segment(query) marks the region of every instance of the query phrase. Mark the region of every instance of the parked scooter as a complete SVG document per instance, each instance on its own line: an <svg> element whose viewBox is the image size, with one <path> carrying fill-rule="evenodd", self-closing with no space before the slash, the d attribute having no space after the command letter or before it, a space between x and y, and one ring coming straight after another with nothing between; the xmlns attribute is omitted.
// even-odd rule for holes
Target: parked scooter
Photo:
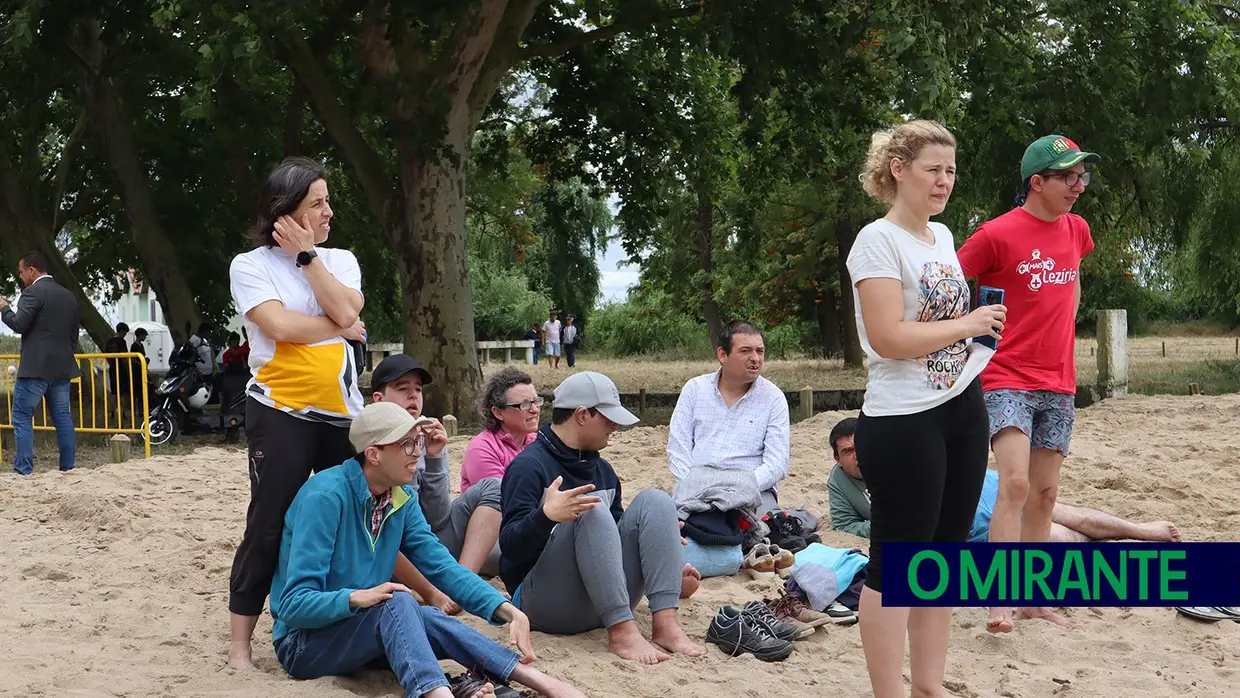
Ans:
<svg viewBox="0 0 1240 698"><path fill-rule="evenodd" d="M205 414L204 409L215 394L216 389L210 376L204 376L195 369L193 352L181 351L173 358L169 371L156 389L149 421L151 445L158 446L174 443L182 433L213 433L224 432L226 442L234 443L245 421L245 390L224 391L227 404L221 403L219 416Z"/></svg>

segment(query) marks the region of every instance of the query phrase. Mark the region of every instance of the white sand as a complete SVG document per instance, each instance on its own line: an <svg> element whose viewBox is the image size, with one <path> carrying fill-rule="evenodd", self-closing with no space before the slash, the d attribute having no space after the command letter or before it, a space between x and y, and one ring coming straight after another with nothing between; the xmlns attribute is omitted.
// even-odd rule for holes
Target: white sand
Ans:
<svg viewBox="0 0 1240 698"><path fill-rule="evenodd" d="M0 474L0 694L17 695L402 696L390 673L299 682L287 678L277 664L269 640L270 616L263 616L254 646L260 673L238 674L226 667L228 573L249 496L245 460L241 451L206 448L189 457L166 457L69 473L43 472L28 478ZM1201 624L1179 616L1169 609L1067 609L1079 628L1070 631L1037 622L1023 622L1011 636L992 637L983 630L984 610L957 611L947 673L950 696L1236 696L1233 685L1240 662L1240 623ZM1061 499L1142 520L1174 519L1188 540L1240 540L1240 396L1117 398L1079 413L1074 452L1065 469ZM607 654L602 631L572 638L535 635L540 669L577 683L592 696L865 696L869 691L857 628L830 628L802 642L789 660L771 665L751 658L728 659L714 646L703 660L674 659L657 667L638 667ZM839 414L825 414L793 427L793 469L783 491L783 502L826 511L825 481L831 461L825 435ZM646 486L671 487L664 454L666 427L632 429L616 436L607 454L624 481L626 499ZM715 607L773 593L775 585L732 579L711 579L681 610L686 629L701 638ZM827 532L824 541L838 546L860 543L855 537ZM453 441L451 453L458 466L464 438ZM639 609L639 620L648 630L649 614ZM503 630L484 630L503 639Z"/></svg>

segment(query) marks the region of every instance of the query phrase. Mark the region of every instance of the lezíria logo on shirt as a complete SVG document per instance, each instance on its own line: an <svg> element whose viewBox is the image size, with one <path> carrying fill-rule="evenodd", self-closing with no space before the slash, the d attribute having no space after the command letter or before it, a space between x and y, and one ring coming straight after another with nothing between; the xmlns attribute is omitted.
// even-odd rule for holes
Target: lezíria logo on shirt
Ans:
<svg viewBox="0 0 1240 698"><path fill-rule="evenodd" d="M1035 292L1039 291L1044 284L1063 285L1073 283L1077 280L1078 273L1077 269L1065 269L1056 271L1056 263L1053 257L1042 258L1042 253L1040 249L1032 249L1030 259L1020 262L1017 266L1018 274L1029 277L1027 283L1029 289Z"/></svg>

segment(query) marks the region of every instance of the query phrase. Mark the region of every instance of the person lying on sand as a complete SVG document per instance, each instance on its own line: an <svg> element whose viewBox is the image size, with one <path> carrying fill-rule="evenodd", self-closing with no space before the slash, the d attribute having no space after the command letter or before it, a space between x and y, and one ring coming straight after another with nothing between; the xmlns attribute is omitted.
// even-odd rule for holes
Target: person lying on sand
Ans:
<svg viewBox="0 0 1240 698"><path fill-rule="evenodd" d="M437 421L428 436L426 452L419 461L417 473L412 485L425 518L438 539L461 564L472 572L491 578L498 572L498 540L500 520L500 480L496 478L481 479L455 500L451 498L446 432ZM404 354L395 354L384 359L372 373L372 393L375 402L391 402L405 409L416 419L422 415L423 388L432 381L431 375L414 359ZM403 557L398 557L394 578L412 589L424 602L452 615L460 612L460 607L433 585Z"/></svg>
<svg viewBox="0 0 1240 698"><path fill-rule="evenodd" d="M468 693L476 698L494 693L495 683L518 682L554 698L580 698L583 693L528 666L535 658L530 640L529 618L480 577L457 562L430 529L411 486L426 442L426 426L396 404L379 402L365 407L349 428L349 439L358 456L312 477L299 491L287 513L271 595L274 651L282 667L294 678L307 679L346 674L378 664L390 667L408 696L454 698L438 660L449 658L489 680ZM490 622L509 624L511 639L521 653L520 657L435 607L419 605L406 586L389 581L399 550L436 585L471 613Z"/></svg>
<svg viewBox="0 0 1240 698"><path fill-rule="evenodd" d="M622 506L621 484L611 465L598 454L618 427L635 424L639 419L620 405L618 389L610 379L600 373L584 372L572 375L555 389L551 424L510 463L503 479L500 574L517 607L528 614L535 629L568 636L606 627L612 654L649 665L668 659L672 652L693 657L705 655L706 648L686 636L677 620L680 595L696 571L684 564L675 505L668 493L652 488L638 493L626 511ZM647 641L639 631L632 611L645 594L653 617L652 641Z"/></svg>
<svg viewBox="0 0 1240 698"><path fill-rule="evenodd" d="M828 479L829 502L833 529L868 538L870 521L869 499L864 480L858 467L854 444L856 418L846 418L833 428L829 437L836 464ZM1073 506L1057 501L1052 509L1051 542L1080 542L1122 540L1177 542L1182 539L1177 525L1167 521L1136 523L1106 512L1090 508ZM968 542L988 542L990 521L999 490L998 472L987 469ZM1015 619L1039 618L1066 625L1070 621L1050 611L1040 612L1034 609L1022 609L1016 613ZM994 632L1008 632L1012 630L1012 622L1005 622L987 628Z"/></svg>

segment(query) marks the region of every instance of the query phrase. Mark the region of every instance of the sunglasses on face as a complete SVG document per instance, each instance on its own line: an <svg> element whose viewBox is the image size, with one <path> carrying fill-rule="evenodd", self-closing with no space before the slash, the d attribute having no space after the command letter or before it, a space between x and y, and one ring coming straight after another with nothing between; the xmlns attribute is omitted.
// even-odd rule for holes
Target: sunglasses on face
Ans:
<svg viewBox="0 0 1240 698"><path fill-rule="evenodd" d="M544 404L544 398L540 396L531 400L527 400L516 403L509 403L497 405L501 408L516 408L522 411L529 411L535 406L540 406Z"/></svg>

